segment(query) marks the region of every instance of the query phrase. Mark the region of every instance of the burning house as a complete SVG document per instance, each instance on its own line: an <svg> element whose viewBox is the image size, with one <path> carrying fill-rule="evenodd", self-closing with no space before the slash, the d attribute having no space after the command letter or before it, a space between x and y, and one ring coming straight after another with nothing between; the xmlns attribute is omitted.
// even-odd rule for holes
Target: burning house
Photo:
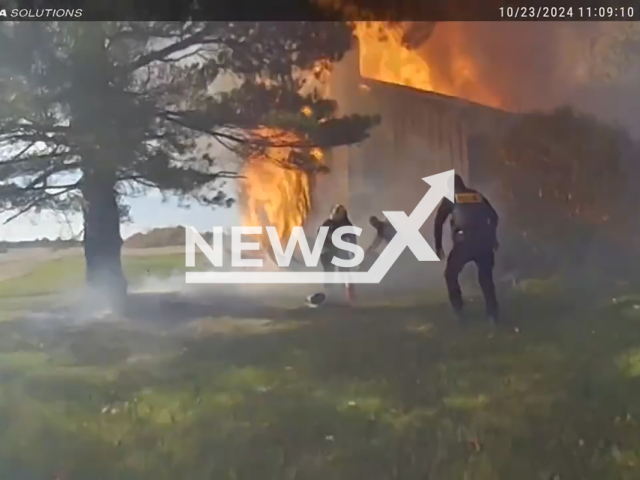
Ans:
<svg viewBox="0 0 640 480"><path fill-rule="evenodd" d="M404 44L401 31L376 22L356 24L357 41L323 83L324 95L337 101L341 114L372 114L381 116L382 124L373 129L372 136L361 144L321 153L330 173L318 175L278 168L278 158L288 156L286 149L275 149L267 155L275 162L264 158L249 159L244 172L247 179L242 185L241 204L245 225L275 225L283 238L288 236L291 226L305 224L316 227L334 203L345 203L357 224L366 223L367 216L384 210L412 210L427 188L421 178L453 168L474 183L478 177L469 160L482 142L476 141L487 133L495 134L509 115L499 108L501 99L476 81L473 61L463 49L456 47L461 28L455 25L443 27L444 40L438 43L455 49L455 62L449 62L448 69L452 75L431 75L428 60L417 50ZM433 25L419 25L416 42L425 43L424 32L433 33ZM380 31L390 35L385 38L378 37Z"/></svg>
<svg viewBox="0 0 640 480"><path fill-rule="evenodd" d="M470 91L467 84L439 83L425 74L427 65L417 52L407 48L396 35L379 41L368 29L356 28L358 42L334 68L324 86L326 96L337 100L340 115L359 114L380 115L381 123L372 130L371 137L360 144L324 152L323 160L330 173L315 175L279 168L277 163L259 158L248 161L242 206L245 225L275 225L283 238L287 238L292 226L306 224L311 232L323 222L334 203L341 203L348 207L352 221L363 229L361 240L364 245L372 240L372 232L368 225L368 217L386 210L412 211L429 187L421 179L429 175L453 169L477 187L488 188L480 158L485 137L498 135L514 115L500 109L497 97L485 90ZM385 66L385 56L398 66L397 72L381 72L380 67ZM470 62L462 62L459 75L463 79L469 76ZM432 217L423 228L426 238L430 238ZM274 158L288 153L281 149L270 154ZM484 104L465 99L455 93L476 99Z"/></svg>
<svg viewBox="0 0 640 480"><path fill-rule="evenodd" d="M426 176L453 169L473 185L483 188L492 188L491 183L483 173L483 150L487 137L499 135L516 115L500 109L479 104L468 100L363 76L361 72L361 55L356 46L335 68L328 87L328 94L337 101L342 114L362 113L381 116L381 124L373 130L370 138L358 145L333 149L326 157L330 173L318 178L314 195L312 223L320 222L333 203L342 203L347 206L353 222L364 228L363 237L365 243L369 241L371 233L367 227L368 217L386 210L398 210L410 213L429 187L421 180ZM430 238L431 226L429 221L423 228L426 238Z"/></svg>
<svg viewBox="0 0 640 480"><path fill-rule="evenodd" d="M564 71L580 64L557 60L553 69L544 68L551 55L529 56L525 66L519 49L511 49L504 43L505 32L476 25L450 23L442 26L440 39L430 38L426 43L433 50L410 48L389 30L385 39L358 25L354 48L336 65L324 85L326 96L336 100L341 114L379 114L381 122L363 143L320 153L329 173L316 175L293 170L285 170L261 161L247 163L248 188L243 208L246 224L275 225L282 238L288 237L292 225L307 225L310 231L319 226L335 203L347 205L352 221L363 229L361 240L365 245L372 240L372 229L368 227L368 217L390 209L411 212L428 189L422 177L453 169L488 196L502 217L501 237L506 257L510 242L517 252L529 251L533 259L541 245L551 266L566 256L557 243L586 245L584 230L594 231L606 223L608 228L599 231L613 232L612 224L629 225L625 218L613 219L621 196L631 176L623 172L636 150L623 130L568 110L555 111L565 97L554 78L576 79ZM574 32L571 28L552 30L525 29L530 37L560 40ZM474 48L473 35L483 31L484 41L503 49L491 58ZM490 68L501 62L516 66L496 73ZM422 229L426 238L431 239L432 217ZM594 189L593 178L599 178L597 193ZM535 107L548 113L531 113ZM425 266L410 262L423 272ZM441 268L434 265L431 269L439 273ZM532 264L541 264L539 256ZM255 213L261 209L262 220Z"/></svg>

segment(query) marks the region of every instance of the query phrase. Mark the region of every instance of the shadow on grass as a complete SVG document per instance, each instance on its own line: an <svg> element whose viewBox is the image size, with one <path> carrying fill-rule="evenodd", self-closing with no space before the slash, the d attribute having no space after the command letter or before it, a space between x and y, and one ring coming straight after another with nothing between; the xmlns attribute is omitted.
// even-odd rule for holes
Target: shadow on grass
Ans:
<svg viewBox="0 0 640 480"><path fill-rule="evenodd" d="M153 314L151 297L137 297L138 305L128 312L138 322L114 322L38 331L9 322L0 326L0 434L0 478L129 479L329 479L348 480L416 479L627 479L638 478L637 462L640 385L628 366L634 362L633 349L640 345L637 323L608 306L596 308L572 299L547 300L522 296L511 298L506 306L522 331L518 334L505 330L488 339L486 326L478 321L463 330L450 323L446 304L424 306L262 310L250 303L235 311L203 304L192 309L173 296ZM181 318L171 331L159 327Z"/></svg>

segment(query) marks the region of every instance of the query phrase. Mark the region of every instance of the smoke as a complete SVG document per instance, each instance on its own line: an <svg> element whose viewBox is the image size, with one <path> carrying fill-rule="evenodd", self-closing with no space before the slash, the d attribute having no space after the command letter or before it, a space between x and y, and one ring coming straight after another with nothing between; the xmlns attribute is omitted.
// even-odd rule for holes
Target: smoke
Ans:
<svg viewBox="0 0 640 480"><path fill-rule="evenodd" d="M170 275L161 277L157 276L149 275L144 278L139 282L133 285L131 289L132 293L178 293L186 291L188 286L185 282L185 277L184 272L175 272Z"/></svg>
<svg viewBox="0 0 640 480"><path fill-rule="evenodd" d="M461 76L468 75L469 82L459 84L459 96L473 99L475 91L481 87L491 92L500 99L504 107L515 110L544 109L556 104L563 95L562 91L568 87L569 77L560 71L562 52L557 48L562 42L561 38L571 27L566 25L537 23L456 23L439 23L431 37L419 50L422 57L427 58L433 76L443 83L458 83Z"/></svg>
<svg viewBox="0 0 640 480"><path fill-rule="evenodd" d="M627 54L638 37L629 24L569 22L525 23L520 22L488 23L440 23L431 31L432 24L425 24L427 39L416 49L427 65L434 85L447 86L460 97L482 103L482 98L497 98L502 108L514 112L548 111L567 105L607 122L616 123L626 128L633 136L640 137L640 121L635 113L640 105L638 63L633 55ZM313 213L323 217L326 204L342 200L347 190L351 220L364 231L360 240L365 248L373 239L373 229L368 225L367 217L385 210L402 210L410 213L427 189L421 178L454 166L443 161L433 137L441 134L446 125L440 125L434 135L429 116L409 102L390 105L394 89L353 89L360 81L357 75L357 52L352 52L336 71L331 90L344 113L381 113L383 123L361 147L333 151L331 178L322 184ZM362 290L385 294L409 291L428 291L434 287L442 289L444 264L418 262L411 252L405 252L379 286L363 286ZM484 179L474 178L469 185L487 196L499 213L508 211L501 181L483 175ZM586 252L583 269L603 262L602 242L594 240L579 249ZM522 273L510 267L508 235L501 235L505 242L497 258L497 271L512 277ZM401 69L396 65L383 65L368 65L367 71L391 74ZM433 226L431 218L421 230L433 247ZM509 231L511 221L502 214L501 232ZM446 251L450 248L448 229L446 225L443 237ZM375 63L376 58L391 61L389 57L370 55L368 60ZM476 284L472 269L467 269L465 276ZM419 24L413 26L413 42L418 37ZM370 46L369 51L380 53L378 46ZM394 102L405 102L399 93ZM372 78L384 80L382 73ZM360 72L364 73L361 57Z"/></svg>
<svg viewBox="0 0 640 480"><path fill-rule="evenodd" d="M484 92L500 99L501 107L511 111L550 110L566 104L606 121L622 124L635 136L640 136L640 122L634 114L639 106L638 58L633 55L640 44L636 26L624 22L445 22L438 24L428 39L418 49L421 56L427 60L433 77L439 84L456 84L458 96L473 100Z"/></svg>
<svg viewBox="0 0 640 480"><path fill-rule="evenodd" d="M640 135L640 121L635 114L640 106L640 82L635 81L633 65L610 53L620 44L622 31L628 26L618 24L579 22L508 22L492 23L470 22L453 22L423 25L424 35L418 22L409 28L409 41L426 60L435 84L454 85L458 96L479 101L484 97L498 98L502 107L511 111L550 110L562 105L569 105L605 120L622 124L633 134ZM392 204L399 199L407 200L407 192L415 192L416 201L426 190L418 175L415 187L404 182L390 183L383 173L368 171L368 191L360 193L370 199L365 208L352 210L352 220L365 231L361 241L365 248L372 240L373 233L367 223L368 216L381 211L414 208L413 198L402 205ZM404 252L380 286L362 287L363 291L392 293L404 291L408 288L421 290L433 285L442 286L443 263L428 264L417 262L410 252ZM183 272L164 278L150 277L133 287L135 293L193 293L196 289L185 284ZM493 193L500 190L499 185L474 184L479 190L491 199L498 211L502 210L499 197ZM401 160L405 166L425 153L411 151ZM240 287L226 288L233 292L258 293L258 287ZM328 212L328 205L315 204L315 214L323 216ZM432 238L432 223L422 228L426 238ZM609 42L610 51L603 51L602 42ZM332 195L329 204L343 200ZM264 287L264 293L275 291L273 287ZM448 235L445 228L444 241L447 246ZM205 286L219 292L221 287ZM335 182L337 171L330 181Z"/></svg>

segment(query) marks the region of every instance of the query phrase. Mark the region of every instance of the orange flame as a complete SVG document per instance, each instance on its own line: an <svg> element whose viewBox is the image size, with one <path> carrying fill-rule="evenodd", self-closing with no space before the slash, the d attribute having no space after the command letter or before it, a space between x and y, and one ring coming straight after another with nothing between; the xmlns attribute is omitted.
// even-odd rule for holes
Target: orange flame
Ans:
<svg viewBox="0 0 640 480"><path fill-rule="evenodd" d="M359 41L360 59L360 71L362 76L386 82L468 99L486 105L498 108L502 107L500 97L479 82L479 75L473 58L466 51L466 41L463 30L463 24L455 22L442 23L438 25L430 39L420 49L411 49L403 43L403 30L401 26L392 27L387 22L355 22L355 34Z"/></svg>
<svg viewBox="0 0 640 480"><path fill-rule="evenodd" d="M446 61L442 62L442 52L431 52L425 49L413 50L404 44L402 27L393 27L384 22L354 22L355 33L360 43L360 75L382 81L464 98L495 107L501 107L500 98L477 81L478 73L473 60L464 50L465 41L461 26L457 24L440 24L427 45L439 34L442 43L446 44ZM304 225L312 207L313 174L291 167L288 160L293 149L287 147L269 148L266 153L250 157L243 166L243 178L240 184L240 205L245 226L275 226L281 240L289 239L293 227ZM273 129L263 128L253 133L268 138L276 137L284 143L292 143L299 139L294 133ZM319 164L323 165L323 155L319 149L311 153ZM306 106L301 112L304 116L311 116L313 112ZM268 245L265 231L261 240L263 246Z"/></svg>
<svg viewBox="0 0 640 480"><path fill-rule="evenodd" d="M313 174L290 165L289 157L293 152L292 147L272 147L263 154L254 154L243 165L243 178L239 183L243 226L275 226L281 241L289 238L294 227L304 225L311 209ZM264 127L255 133L265 138L277 137L279 143L294 143L300 138L294 133ZM323 153L318 149L313 149L311 155L319 165L323 165ZM263 232L262 245L268 245L266 232Z"/></svg>

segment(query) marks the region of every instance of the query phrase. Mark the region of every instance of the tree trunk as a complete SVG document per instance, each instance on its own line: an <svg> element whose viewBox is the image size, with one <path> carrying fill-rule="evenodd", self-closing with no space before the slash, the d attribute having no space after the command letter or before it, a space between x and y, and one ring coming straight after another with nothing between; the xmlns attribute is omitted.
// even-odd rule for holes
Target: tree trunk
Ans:
<svg viewBox="0 0 640 480"><path fill-rule="evenodd" d="M91 302L97 302L102 306L116 310L122 308L127 292L127 283L122 269L121 256L122 240L120 232L120 216L115 188L115 175L109 175L85 172L83 181L84 213L84 250L86 265L86 283L90 293Z"/></svg>

